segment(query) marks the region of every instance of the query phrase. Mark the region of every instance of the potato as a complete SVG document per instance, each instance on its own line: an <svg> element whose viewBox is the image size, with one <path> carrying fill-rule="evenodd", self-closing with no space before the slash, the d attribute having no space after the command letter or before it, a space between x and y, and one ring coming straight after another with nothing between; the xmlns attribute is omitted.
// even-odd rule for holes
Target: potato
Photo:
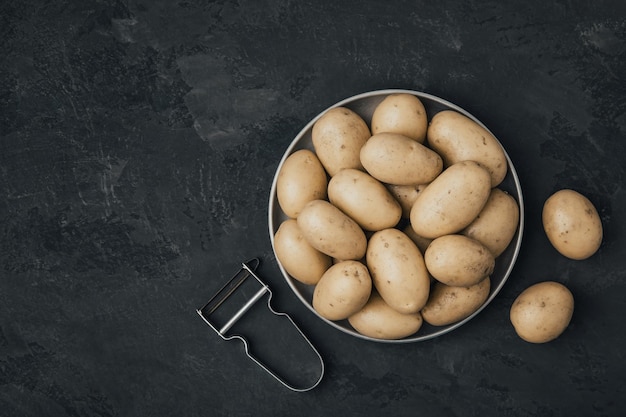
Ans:
<svg viewBox="0 0 626 417"><path fill-rule="evenodd" d="M442 156L446 167L465 160L473 160L485 167L490 174L492 187L498 186L506 176L508 166L504 150L492 133L465 115L452 110L444 110L433 116L427 131L427 140L430 147Z"/></svg>
<svg viewBox="0 0 626 417"><path fill-rule="evenodd" d="M314 309L323 317L329 320L342 320L347 318L361 309L367 302L370 296L372 288L372 281L369 273L365 265L357 261L342 261L330 267L323 275L315 287L312 302Z"/></svg>
<svg viewBox="0 0 626 417"><path fill-rule="evenodd" d="M360 160L366 171L375 178L384 183L400 185L416 185L428 183L440 174L443 168L442 158L435 152L423 145L403 135L395 133L377 133L370 138L360 150Z"/></svg>
<svg viewBox="0 0 626 417"><path fill-rule="evenodd" d="M603 227L597 210L588 198L573 190L565 189L558 191L549 197L544 204L542 214L543 228L550 242L558 252L570 259L581 260L589 258L599 249L603 238Z"/></svg>
<svg viewBox="0 0 626 417"><path fill-rule="evenodd" d="M341 260L357 260L364 257L367 245L365 234L355 221L329 202L324 200L313 200L304 207L297 219L297 223L308 243L320 252Z"/></svg>
<svg viewBox="0 0 626 417"><path fill-rule="evenodd" d="M562 284L552 281L545 281L533 285L524 290L515 300L510 309L510 319L515 331L523 340L533 343L544 343L554 340L562 334L569 324L573 314L574 306L574 298L569 289Z"/></svg>
<svg viewBox="0 0 626 417"><path fill-rule="evenodd" d="M401 230L416 244L417 248L418 247L422 254L424 254L430 244L434 240L429 238L425 238L416 234L410 224L406 226Z"/></svg>
<svg viewBox="0 0 626 417"><path fill-rule="evenodd" d="M405 314L418 312L424 305L428 298L430 283L430 278L420 251L410 238L397 229L386 229L374 233L370 238L366 254L366 262L375 287L383 299L390 307L399 312Z"/></svg>
<svg viewBox="0 0 626 417"><path fill-rule="evenodd" d="M435 282L428 301L421 312L424 321L434 326L443 326L458 322L468 317L473 314L482 306L489 296L491 283L490 277L487 277L475 285L467 287L458 287L446 285L440 282Z"/></svg>
<svg viewBox="0 0 626 417"><path fill-rule="evenodd" d="M291 218L296 218L306 203L313 200L327 198L327 188L328 182L326 173L321 163L315 154L311 150L303 149L295 152L288 156L283 163L277 178L276 189L276 194L280 207L287 216Z"/></svg>
<svg viewBox="0 0 626 417"><path fill-rule="evenodd" d="M498 188L494 188L491 192L490 196L482 210L474 221L462 231L462 234L478 241L488 248L492 253L497 258L509 245L513 238L518 228L520 215L519 207L516 201L512 196Z"/></svg>
<svg viewBox="0 0 626 417"><path fill-rule="evenodd" d="M363 119L356 112L344 107L335 107L323 114L314 124L312 130L312 141L316 154L329 175L333 176L342 169L348 168L363 169L360 159L360 150L371 135L369 128Z"/></svg>
<svg viewBox="0 0 626 417"><path fill-rule="evenodd" d="M298 225L296 220L292 219L286 219L279 227L274 236L274 247L277 258L287 273L297 280L305 284L310 285L316 284L324 273L332 264L332 258L314 248L307 242Z"/></svg>
<svg viewBox="0 0 626 417"><path fill-rule="evenodd" d="M337 207L354 220L364 229L370 231L376 231L395 226L401 218L402 212L401 206L392 196L382 183L364 172L354 169L344 169L333 176L328 185L328 195L331 203Z"/></svg>
<svg viewBox="0 0 626 417"><path fill-rule="evenodd" d="M369 300L363 308L348 318L350 325L359 333L369 337L388 340L397 340L411 335L415 333L421 328L423 321L420 312L405 314L401 313L388 306L376 291L373 291Z"/></svg>
<svg viewBox="0 0 626 417"><path fill-rule="evenodd" d="M468 287L477 284L493 272L495 265L495 259L491 252L483 245L477 241L462 235L452 234L434 239L425 252L424 258L427 269L434 278L447 285Z"/></svg>
<svg viewBox="0 0 626 417"><path fill-rule="evenodd" d="M415 201L410 214L410 223L416 233L424 238L434 238L445 235L459 232L470 224L477 216L484 206L491 192L491 186L490 175L484 168L474 161L463 161L450 166L444 171L421 192L419 198Z"/></svg>
<svg viewBox="0 0 626 417"><path fill-rule="evenodd" d="M394 198L398 201L402 209L402 217L409 218L411 209L415 201L421 192L428 184L412 185L403 185L385 184L386 187Z"/></svg>
<svg viewBox="0 0 626 417"><path fill-rule="evenodd" d="M384 132L398 133L410 138L420 143L424 143L428 124L427 117L424 105L419 98L411 94L405 93L389 94L375 109L372 116L371 126L372 134Z"/></svg>

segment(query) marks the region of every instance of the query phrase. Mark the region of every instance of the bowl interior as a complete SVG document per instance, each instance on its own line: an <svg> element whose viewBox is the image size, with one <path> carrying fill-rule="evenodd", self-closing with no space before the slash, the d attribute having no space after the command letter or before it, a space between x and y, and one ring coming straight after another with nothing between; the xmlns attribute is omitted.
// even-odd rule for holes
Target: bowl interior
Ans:
<svg viewBox="0 0 626 417"><path fill-rule="evenodd" d="M432 326L425 322L417 333L406 338L395 340L386 340L369 337L361 334L354 330L346 320L337 322L328 320L319 315L312 306L313 286L303 284L291 277L277 259L279 267L289 286L306 307L310 309L316 316L330 325L343 332L359 338L386 343L403 343L420 341L430 339L447 333L459 327L473 318L492 301L504 285L510 274L517 258L521 244L524 222L524 206L522 192L516 171L509 156L505 149L505 154L508 164L508 171L506 177L498 187L513 196L518 203L520 211L520 222L514 238L508 247L496 260L495 268L491 277L491 290L488 298L482 306L470 316L461 321L445 326ZM331 106L308 123L293 140L285 152L278 166L272 185L270 195L268 217L270 240L274 249L274 235L282 222L288 218L281 210L276 195L276 186L278 173L282 167L285 160L290 154L300 149L313 149L311 134L314 123L330 108L341 106L349 108L361 116L369 126L375 108L387 95L395 93L408 93L417 96L424 104L429 121L439 111L451 109L459 112L469 117L487 129L479 120L463 109L445 100L425 93L409 90L400 90L395 89L376 91L360 94L339 102Z"/></svg>

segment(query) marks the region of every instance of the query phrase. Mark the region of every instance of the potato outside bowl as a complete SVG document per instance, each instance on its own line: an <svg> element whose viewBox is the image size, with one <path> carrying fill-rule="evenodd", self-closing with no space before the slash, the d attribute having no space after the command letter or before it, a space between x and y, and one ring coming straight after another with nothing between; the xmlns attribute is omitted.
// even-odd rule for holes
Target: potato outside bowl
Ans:
<svg viewBox="0 0 626 417"><path fill-rule="evenodd" d="M291 277L277 259L279 267L287 283L301 302L319 318L331 326L345 333L361 339L386 343L403 343L423 341L443 335L450 332L466 323L481 312L497 295L504 285L512 271L520 250L524 225L524 206L521 186L516 171L510 158L505 149L508 166L507 176L498 187L513 196L519 205L520 215L518 228L509 246L496 260L495 268L491 278L491 289L488 298L478 310L468 317L458 322L445 326L432 326L425 322L416 334L400 339L394 340L378 339L363 335L354 330L346 320L336 322L325 319L316 312L312 305L314 287L303 284ZM372 115L377 105L387 96L391 94L404 93L415 95L421 100L425 107L429 122L436 113L445 110L454 110L468 117L487 129L482 123L469 113L460 107L445 100L429 94L410 90L388 89L363 93L338 102L322 112L307 124L296 136L286 150L277 168L270 191L268 218L270 240L274 249L274 236L280 225L287 217L282 211L277 200L276 189L278 175L286 158L295 151L302 149L314 150L311 137L312 128L316 121L328 110L335 107L347 107L360 115L369 126L371 122Z"/></svg>

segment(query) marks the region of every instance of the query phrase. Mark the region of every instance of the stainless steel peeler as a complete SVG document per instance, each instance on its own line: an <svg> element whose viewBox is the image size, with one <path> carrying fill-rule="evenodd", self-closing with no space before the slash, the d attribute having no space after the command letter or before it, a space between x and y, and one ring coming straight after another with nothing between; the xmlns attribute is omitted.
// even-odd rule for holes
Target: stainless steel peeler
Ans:
<svg viewBox="0 0 626 417"><path fill-rule="evenodd" d="M318 386L324 376L324 363L321 355L288 314L274 310L271 305L272 293L269 287L256 275L255 271L260 263L259 259L255 258L241 264L241 269L202 307L196 310L200 317L225 341L236 339L242 340L246 355L254 362L283 385L293 391L300 392L308 391ZM270 366L251 352L251 346L247 338L233 329L263 297L267 297L267 307L273 315L286 320L296 329L297 333L306 344L315 359L319 361L319 369L313 378L313 382L303 386L290 381L294 379L278 373ZM241 303L235 302L235 307L226 305L237 292L243 292L244 284L246 284L247 294L243 295ZM228 310L225 313L221 312L222 309ZM253 290L249 290L252 283Z"/></svg>

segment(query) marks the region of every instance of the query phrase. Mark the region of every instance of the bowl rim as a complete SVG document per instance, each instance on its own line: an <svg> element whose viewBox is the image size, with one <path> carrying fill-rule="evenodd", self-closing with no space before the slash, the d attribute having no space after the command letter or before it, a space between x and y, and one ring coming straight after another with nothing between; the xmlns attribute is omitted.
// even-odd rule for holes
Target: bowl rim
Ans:
<svg viewBox="0 0 626 417"><path fill-rule="evenodd" d="M315 316L334 328L344 333L364 340L387 344L396 344L411 343L433 339L449 333L465 324L474 318L492 302L506 283L515 265L520 252L524 230L524 202L522 189L516 169L509 155L497 136L483 124L480 120L463 108L440 97L420 91L407 89L379 89L357 94L339 101L323 110L307 123L298 133L290 143L283 154L276 169L270 189L268 209L268 227L272 249L278 266L285 280L292 291L297 297ZM304 136L311 130L316 121L332 108L344 106L363 99L403 93L409 94L439 103L468 117L492 134L503 151L508 165L508 169L514 184L519 211L519 224L512 241L512 257L499 283L490 289L490 294L480 307L469 316L457 322L445 326L435 327L435 331L421 336L419 330L414 334L401 339L382 339L364 335L353 329L341 325L344 321L335 322L325 318L318 314L296 285L295 279L290 276L284 268L276 255L274 236L276 229L274 222L275 209L281 210L277 205L276 191L278 175L285 161L295 150Z"/></svg>

